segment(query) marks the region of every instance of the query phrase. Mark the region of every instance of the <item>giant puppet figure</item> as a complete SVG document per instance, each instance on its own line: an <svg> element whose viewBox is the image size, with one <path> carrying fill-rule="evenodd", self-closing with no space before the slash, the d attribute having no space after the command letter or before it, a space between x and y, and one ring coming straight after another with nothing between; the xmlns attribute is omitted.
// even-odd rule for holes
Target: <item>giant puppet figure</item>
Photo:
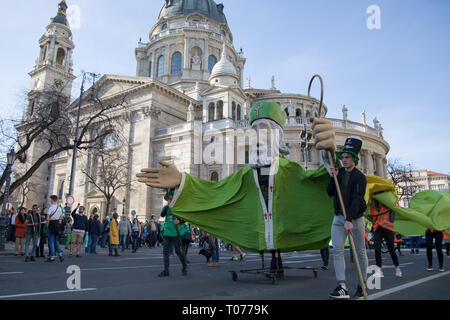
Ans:
<svg viewBox="0 0 450 320"><path fill-rule="evenodd" d="M286 116L277 103L259 102L250 109L249 117L251 126L257 137L256 147L252 148L249 165L220 181L207 181L194 177L187 173L180 173L175 166L161 161L162 168L143 169L137 176L138 181L154 188L166 189L175 188L174 196L170 206L173 214L209 233L236 246L257 252L284 252L325 248L330 241L333 216L333 203L325 191L330 179L329 171L332 166L327 162L326 151L335 156L335 144L334 133L331 121L319 118L312 119L312 127L316 142L315 146L319 151L325 165L316 170L306 170L298 163L282 158L289 153L283 141L283 126L286 120ZM365 200L370 205L374 198L397 213L393 231L406 236L423 235L427 229L450 231L450 194L445 192L429 191L420 192L411 201L410 208L401 208L397 205L398 197L395 187L389 180L367 174L367 183Z"/></svg>
<svg viewBox="0 0 450 320"><path fill-rule="evenodd" d="M325 192L330 176L324 165L317 170L307 171L298 163L282 158L289 152L283 141L283 128L287 116L275 102L259 102L250 109L249 116L251 127L254 131L257 142L251 150L249 165L218 182L201 180L186 173L180 173L174 165L162 162L162 169L143 169L141 174L137 175L138 181L151 187L164 189L177 188L170 206L174 215L178 216L205 231L229 243L252 251L283 252L311 249L320 249L328 245L333 215L332 202ZM312 123L317 149L334 153L335 148L334 133L330 120L314 118Z"/></svg>

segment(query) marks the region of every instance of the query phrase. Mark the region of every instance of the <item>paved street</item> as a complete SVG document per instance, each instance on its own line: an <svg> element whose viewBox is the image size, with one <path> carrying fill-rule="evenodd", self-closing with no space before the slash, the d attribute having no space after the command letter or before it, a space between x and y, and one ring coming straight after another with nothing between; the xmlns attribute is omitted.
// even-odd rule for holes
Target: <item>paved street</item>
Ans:
<svg viewBox="0 0 450 320"><path fill-rule="evenodd" d="M119 257L108 257L106 249L98 249L99 255L68 258L65 253L65 262L45 263L43 257L34 262L25 263L23 257L0 256L0 300L15 299L30 299L47 300L51 299L72 300L76 299L91 300L166 300L170 299L183 300L329 300L328 295L335 287L332 254L330 256L330 271L319 270L317 279L311 270L286 270L285 279L272 284L271 280L261 275L239 274L237 281L233 281L229 270L252 269L260 267L258 254L248 253L244 262L231 262L231 252L220 251L220 265L216 268L206 268L204 256L198 255L198 248L191 248L188 257L190 261L188 276L181 276L181 266L176 256L171 258L170 278L157 278L159 273L163 268L162 247L154 249L142 248L136 253L127 250ZM407 300L450 300L450 272L426 271L426 257L424 248L419 255L410 255L406 248L400 260L404 278L395 278L394 268L388 254L383 255L385 277L381 279L381 290L369 290L370 299L390 300L394 299ZM282 254L284 265L289 266L322 266L321 258L318 251L308 251ZM72 274L66 271L72 265L79 266L81 273L81 289L69 290L67 283ZM350 262L347 250L347 257L350 292L352 295L358 282L355 264ZM374 265L374 250L369 250L369 265ZM445 256L447 268L450 264L450 259ZM266 263L270 263L270 256L266 254ZM11 252L11 243L6 246Z"/></svg>

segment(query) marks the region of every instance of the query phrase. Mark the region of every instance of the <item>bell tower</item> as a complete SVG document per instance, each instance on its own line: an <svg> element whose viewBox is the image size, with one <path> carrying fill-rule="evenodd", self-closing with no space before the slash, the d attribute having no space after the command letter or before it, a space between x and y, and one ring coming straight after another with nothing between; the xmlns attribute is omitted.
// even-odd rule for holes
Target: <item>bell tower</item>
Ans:
<svg viewBox="0 0 450 320"><path fill-rule="evenodd" d="M30 90L28 94L28 104L24 109L22 122L16 126L20 139L25 138L32 124L41 116L40 112L41 108L52 108L51 113L56 114L62 106L58 104L54 112L55 105L50 100L56 99L63 104L69 104L73 80L77 77L73 76L72 61L72 54L75 47L72 39L72 35L66 15L68 7L64 0L58 4L58 12L50 21L45 32L39 40L40 51L33 69L29 74L31 78ZM18 203L23 203L27 208L34 204L40 204L48 202L51 182L50 162L46 159L27 181L28 187L34 191L22 196L19 191L16 196ZM14 174L20 175L35 164L49 149L47 142L35 138L27 151L22 163L14 168Z"/></svg>
<svg viewBox="0 0 450 320"><path fill-rule="evenodd" d="M72 63L72 54L75 47L72 38L72 33L69 27L68 21L66 16L68 6L64 0L58 4L57 15L51 19L50 23L46 28L46 32L39 40L40 52L35 64L34 68L29 74L31 78L31 85L29 95L29 105L25 113L25 117L33 115L33 102L36 96L41 92L45 90L59 90L63 96L70 98L71 93L72 83L75 78L73 74Z"/></svg>

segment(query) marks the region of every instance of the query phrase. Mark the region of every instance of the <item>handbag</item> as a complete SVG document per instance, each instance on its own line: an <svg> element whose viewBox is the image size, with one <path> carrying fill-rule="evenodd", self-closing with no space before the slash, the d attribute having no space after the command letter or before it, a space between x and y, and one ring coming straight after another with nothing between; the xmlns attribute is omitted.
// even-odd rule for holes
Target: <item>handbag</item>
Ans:
<svg viewBox="0 0 450 320"><path fill-rule="evenodd" d="M185 232L187 233L184 233L181 237L182 242L185 243L189 243L194 242L192 238L192 236L190 232Z"/></svg>

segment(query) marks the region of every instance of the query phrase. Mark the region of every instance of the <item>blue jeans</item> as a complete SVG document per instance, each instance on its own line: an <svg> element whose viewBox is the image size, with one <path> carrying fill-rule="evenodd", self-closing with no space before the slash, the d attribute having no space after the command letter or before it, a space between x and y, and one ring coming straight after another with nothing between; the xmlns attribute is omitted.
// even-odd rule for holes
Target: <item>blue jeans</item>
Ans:
<svg viewBox="0 0 450 320"><path fill-rule="evenodd" d="M54 258L55 256L56 258L55 252L55 248L60 256L62 253L59 242L59 235L55 235L49 234L48 239L49 239L50 257Z"/></svg>
<svg viewBox="0 0 450 320"><path fill-rule="evenodd" d="M414 252L414 248L416 253L419 253L419 249L421 237L419 236L415 237L411 237L411 252Z"/></svg>
<svg viewBox="0 0 450 320"><path fill-rule="evenodd" d="M37 247L38 235L36 234L26 234L25 252L25 256L27 257L30 256L29 253L29 245L31 238L33 242L33 246L31 250L31 256L34 256Z"/></svg>
<svg viewBox="0 0 450 320"><path fill-rule="evenodd" d="M104 233L102 237L101 243L101 247L103 248L106 247L106 243L109 237L109 233Z"/></svg>
<svg viewBox="0 0 450 320"><path fill-rule="evenodd" d="M125 251L126 241L127 235L125 234L120 234L119 236L119 240L121 248L121 252L124 252Z"/></svg>
<svg viewBox="0 0 450 320"><path fill-rule="evenodd" d="M138 234L133 234L132 237L132 247L133 251L137 251L138 243Z"/></svg>
<svg viewBox="0 0 450 320"><path fill-rule="evenodd" d="M219 249L218 240L219 239L215 238L215 249L212 251L211 262L219 262Z"/></svg>
<svg viewBox="0 0 450 320"><path fill-rule="evenodd" d="M91 235L90 233L89 238L89 242L88 246L90 254L91 253L96 253L96 247L98 240L99 235Z"/></svg>

